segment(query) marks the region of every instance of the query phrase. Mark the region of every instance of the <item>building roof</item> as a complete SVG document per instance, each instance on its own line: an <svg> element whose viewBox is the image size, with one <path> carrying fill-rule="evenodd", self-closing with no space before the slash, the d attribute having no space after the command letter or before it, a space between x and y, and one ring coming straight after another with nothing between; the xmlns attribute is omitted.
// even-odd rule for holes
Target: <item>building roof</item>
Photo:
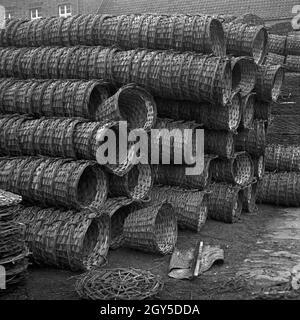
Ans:
<svg viewBox="0 0 300 320"><path fill-rule="evenodd" d="M293 17L292 9L294 5L299 5L299 0L99 0L99 13L107 13L116 15L134 13L193 13L216 14L230 14L239 15L247 13L252 13L258 15L267 21L274 20L285 20Z"/></svg>

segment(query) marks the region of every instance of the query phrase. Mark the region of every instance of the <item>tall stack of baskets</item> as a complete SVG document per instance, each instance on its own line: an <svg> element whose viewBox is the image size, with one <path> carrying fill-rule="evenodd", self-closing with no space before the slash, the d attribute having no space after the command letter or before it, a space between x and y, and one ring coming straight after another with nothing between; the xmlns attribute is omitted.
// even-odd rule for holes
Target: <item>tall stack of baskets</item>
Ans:
<svg viewBox="0 0 300 320"><path fill-rule="evenodd" d="M264 169L265 130L268 119L269 102L277 99L283 73L280 66L268 67L261 65L267 52L268 35L263 25L249 24L245 20L233 21L201 15L158 15L146 14L117 16L99 15L82 15L64 18L47 18L30 21L9 20L5 29L0 30L0 147L0 188L22 195L25 203L18 208L17 215L26 225L26 239L36 262L76 269L88 269L104 262L110 244L114 248L123 245L145 251L166 254L173 250L177 239L177 225L199 232L208 217L230 223L237 221L243 208L249 211L255 210L256 182L262 178ZM98 154L107 144L104 138L111 130L118 135L120 121L127 121L128 129L145 129L150 135L150 129L178 129L179 134L168 140L158 138L154 142L159 151L168 146L172 163L152 165L132 163L132 145L125 146L116 143L117 155L121 148L130 150L126 156L118 159L116 164L97 164ZM185 148L185 141L179 138L185 129L191 129L193 144L199 128L204 128L204 172L200 175L185 175L187 160L181 166L174 163L176 152Z"/></svg>
<svg viewBox="0 0 300 320"><path fill-rule="evenodd" d="M262 183L259 189L259 201L265 203L286 206L300 207L300 166L299 150L300 144L300 115L299 111L300 95L300 38L294 35L284 35L270 34L270 52L266 63L272 64L275 60L281 63L287 71L285 77L280 98L277 102L272 104L271 115L271 123L269 127L267 138L266 159L266 173Z"/></svg>

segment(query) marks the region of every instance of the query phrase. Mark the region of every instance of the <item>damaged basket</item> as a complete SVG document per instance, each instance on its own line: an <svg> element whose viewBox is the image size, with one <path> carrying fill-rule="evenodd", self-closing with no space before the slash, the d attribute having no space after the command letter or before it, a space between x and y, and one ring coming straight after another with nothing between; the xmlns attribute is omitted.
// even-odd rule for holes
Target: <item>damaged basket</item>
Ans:
<svg viewBox="0 0 300 320"><path fill-rule="evenodd" d="M176 244L177 238L177 219L173 207L169 204L160 202L132 213L125 219L124 230L124 246L151 253L168 254L172 252Z"/></svg>

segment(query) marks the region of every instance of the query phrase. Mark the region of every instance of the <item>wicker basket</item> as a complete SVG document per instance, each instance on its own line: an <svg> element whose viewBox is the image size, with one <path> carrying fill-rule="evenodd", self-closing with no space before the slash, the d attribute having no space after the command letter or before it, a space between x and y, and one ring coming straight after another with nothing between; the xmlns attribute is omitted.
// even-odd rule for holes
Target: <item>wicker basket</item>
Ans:
<svg viewBox="0 0 300 320"><path fill-rule="evenodd" d="M190 121L194 121L197 123L202 124L205 129L235 131L239 125L241 117L241 101L239 93L235 93L232 97L230 102L221 107L219 105L207 103L197 103L189 101L172 100L156 98L158 116L161 118L168 118L176 120Z"/></svg>
<svg viewBox="0 0 300 320"><path fill-rule="evenodd" d="M226 182L232 184L236 184L242 186L249 184L253 179L254 174L254 170L253 163L250 156L246 153L240 152L242 153L236 153L233 158L229 159L216 159L211 163L210 168L212 179L217 182Z"/></svg>
<svg viewBox="0 0 300 320"><path fill-rule="evenodd" d="M254 106L254 118L258 120L263 120L269 124L270 122L271 124L272 114L272 110L273 104L269 102L264 102L260 100L255 99Z"/></svg>
<svg viewBox="0 0 300 320"><path fill-rule="evenodd" d="M5 46L9 45L14 46L81 45L102 45L107 46L114 45L118 45L125 49L133 49L139 47L158 49L173 49L181 51L195 51L203 53L213 53L218 56L224 56L226 52L225 49L224 32L221 23L216 19L209 16L201 15L152 15L148 14L140 15L122 15L118 16L98 15L88 15L80 15L64 18L60 18L62 17L41 19L37 21L20 21L18 25L14 27L16 38L5 32L1 39L0 45ZM30 30L24 33L23 30Z"/></svg>
<svg viewBox="0 0 300 320"><path fill-rule="evenodd" d="M300 74L298 73L286 72L285 75L284 81L282 87L281 94L281 98L283 98L285 100L290 101L292 97L299 97L300 94L299 93L298 89L300 86Z"/></svg>
<svg viewBox="0 0 300 320"><path fill-rule="evenodd" d="M214 154L224 158L231 158L234 154L235 150L234 141L234 137L232 133L224 131L205 130L204 135L205 135L204 139L205 153L210 154Z"/></svg>
<svg viewBox="0 0 300 320"><path fill-rule="evenodd" d="M110 175L109 180L109 193L111 197L115 197L126 196L130 198L135 201L143 200L147 197L151 189L153 182L151 167L148 165L138 164L133 167L127 174L121 177L114 175Z"/></svg>
<svg viewBox="0 0 300 320"><path fill-rule="evenodd" d="M168 254L172 252L176 244L177 238L177 219L173 207L167 203L160 202L148 207L139 210L132 213L125 219L124 230L124 246L143 251L151 253Z"/></svg>
<svg viewBox="0 0 300 320"><path fill-rule="evenodd" d="M108 214L110 218L110 223L111 227L110 234L110 249L116 249L122 246L124 240L123 233L124 222L128 215L132 212L134 207L132 206L133 200L125 197L119 197L115 198L108 198L105 203L97 208L99 215Z"/></svg>
<svg viewBox="0 0 300 320"><path fill-rule="evenodd" d="M263 156L255 157L252 158L252 159L254 166L254 177L258 180L262 180L265 173L265 156L261 155Z"/></svg>
<svg viewBox="0 0 300 320"><path fill-rule="evenodd" d="M286 46L286 53L287 55L291 55L300 56L300 40L298 36L289 35L288 37L287 35Z"/></svg>
<svg viewBox="0 0 300 320"><path fill-rule="evenodd" d="M245 212L252 213L256 213L258 210L256 203L258 192L258 182L253 182L253 183L246 187L242 190L243 202L243 209Z"/></svg>
<svg viewBox="0 0 300 320"><path fill-rule="evenodd" d="M22 197L21 197L17 195L0 189L0 211L1 210L0 216L0 220L4 220L4 217L6 217L5 210L3 212L1 209L3 209L9 207L14 206L18 204L22 201Z"/></svg>
<svg viewBox="0 0 300 320"><path fill-rule="evenodd" d="M246 14L241 15L235 18L234 21L236 23L242 23L250 25L265 25L265 24L264 20L260 17L254 14L250 13L246 13Z"/></svg>
<svg viewBox="0 0 300 320"><path fill-rule="evenodd" d="M262 203L267 203L275 205L280 205L290 207L300 207L300 177L299 173L293 172L272 173L268 173L265 174L261 184L259 185L258 196L258 201Z"/></svg>
<svg viewBox="0 0 300 320"><path fill-rule="evenodd" d="M182 189L177 187L161 186L155 186L151 191L150 195L151 203L155 203L166 200L167 202L171 204L174 209L177 219L179 228L185 229L192 230L196 232L200 232L206 221L207 215L207 208L205 199L207 198L207 193L202 191Z"/></svg>
<svg viewBox="0 0 300 320"><path fill-rule="evenodd" d="M286 56L279 55L275 53L269 52L265 59L263 63L265 65L280 65L285 66L286 60Z"/></svg>
<svg viewBox="0 0 300 320"><path fill-rule="evenodd" d="M207 205L208 209L208 217L211 219L227 223L234 223L238 221L242 212L242 205L243 201L242 193L242 189L238 187L223 183L215 183L210 185L208 189L209 192Z"/></svg>
<svg viewBox="0 0 300 320"><path fill-rule="evenodd" d="M288 55L286 58L285 64L285 68L290 72L294 72L299 73L300 71L300 55L298 56Z"/></svg>
<svg viewBox="0 0 300 320"><path fill-rule="evenodd" d="M36 116L59 117L81 117L96 120L96 115L99 110L98 108L102 101L106 100L110 96L108 85L99 81L85 81L67 80L63 81L57 80L47 80L43 81L35 80L21 80L8 84L9 79L0 79L0 87L5 87L6 92L0 96L0 113L9 114L17 113L24 114L28 113ZM25 86L30 86L30 89L26 90Z"/></svg>
<svg viewBox="0 0 300 320"><path fill-rule="evenodd" d="M249 94L243 98L242 103L242 116L241 123L240 127L245 129L249 129L253 128L254 117L255 115L255 110L254 108L256 100L256 95L255 93L251 93Z"/></svg>
<svg viewBox="0 0 300 320"><path fill-rule="evenodd" d="M212 160L216 158L216 156L205 155L204 164L204 172L200 175L186 175L186 168L183 166L177 165L179 166L173 165L152 165L152 170L154 182L156 184L163 185L178 186L183 188L192 189L202 190L206 189L209 184L211 180L211 176L210 165Z"/></svg>
<svg viewBox="0 0 300 320"><path fill-rule="evenodd" d="M269 52L274 53L278 55L285 56L286 54L287 36L283 36L274 34L269 34L268 43L269 48Z"/></svg>
<svg viewBox="0 0 300 320"><path fill-rule="evenodd" d="M23 199L29 202L36 202L44 205L63 206L69 208L81 209L90 205L94 202L103 203L107 197L108 189L108 182L105 173L101 171L100 167L92 162L84 161L75 161L51 158L21 158L0 158L0 165L1 170L0 177L0 187L5 190L21 195Z"/></svg>
<svg viewBox="0 0 300 320"><path fill-rule="evenodd" d="M269 171L275 171L275 170L279 171L288 172L293 171L300 172L300 147L292 145L290 146L279 145L273 144L275 145L267 145L265 153L266 165L266 169Z"/></svg>
<svg viewBox="0 0 300 320"><path fill-rule="evenodd" d="M257 156L264 155L265 147L266 143L265 122L266 121L259 120L255 120L254 123L253 129L245 129L239 132L235 137L235 150L238 151L246 151L250 154L254 156Z"/></svg>
<svg viewBox="0 0 300 320"><path fill-rule="evenodd" d="M119 268L115 269L111 269L93 270L78 277L75 285L76 291L82 299L91 300L144 300L156 296L163 288L163 283L160 276L156 276L149 271L131 268L127 269L123 268ZM118 290L114 289L118 287Z"/></svg>
<svg viewBox="0 0 300 320"><path fill-rule="evenodd" d="M255 86L257 69L255 64L252 58L248 57L238 57L236 58L232 58L232 64L231 64L233 76L232 75L233 82L232 87L233 91L239 91L242 97L244 97L250 94L253 90Z"/></svg>
<svg viewBox="0 0 300 320"><path fill-rule="evenodd" d="M223 23L223 27L225 32L226 43L227 53L237 56L248 56L253 57L256 63L261 63L264 59L267 52L268 34L266 28L263 26L253 26L241 23L230 22L232 23Z"/></svg>
<svg viewBox="0 0 300 320"><path fill-rule="evenodd" d="M274 66L272 65L258 65L257 68L258 72L257 73L257 80L255 88L257 95L258 99L265 101L274 101L276 102L280 94L282 85L284 80L284 69L279 65Z"/></svg>
<svg viewBox="0 0 300 320"><path fill-rule="evenodd" d="M20 206L17 213L18 221L24 223L26 227L25 237L27 245L32 253L33 261L39 264L55 266L61 268L69 268L73 270L85 270L100 266L105 262L109 247L110 227L109 216L104 214L98 215L96 211L89 209L79 212L75 212L71 210L65 211L51 208L45 209L38 207L30 207Z"/></svg>
<svg viewBox="0 0 300 320"><path fill-rule="evenodd" d="M97 111L97 120L101 121L126 120L130 129L142 128L149 131L155 124L157 115L156 104L151 94L142 88L133 84L129 84L119 89L117 93L102 103Z"/></svg>

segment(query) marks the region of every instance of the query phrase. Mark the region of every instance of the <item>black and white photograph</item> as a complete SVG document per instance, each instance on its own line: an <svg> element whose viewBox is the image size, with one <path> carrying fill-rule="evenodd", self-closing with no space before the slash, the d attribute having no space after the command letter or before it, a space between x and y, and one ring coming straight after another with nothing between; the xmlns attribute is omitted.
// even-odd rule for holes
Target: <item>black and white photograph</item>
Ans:
<svg viewBox="0 0 300 320"><path fill-rule="evenodd" d="M87 319L112 318L133 318L139 316L188 316L207 317L213 312L229 311L236 305L251 301L244 314L258 303L263 307L272 301L300 300L300 0L0 0L0 319L2 306L18 312L12 301L34 310L33 300L73 301L73 314L79 307ZM48 310L54 312L56 304Z"/></svg>

